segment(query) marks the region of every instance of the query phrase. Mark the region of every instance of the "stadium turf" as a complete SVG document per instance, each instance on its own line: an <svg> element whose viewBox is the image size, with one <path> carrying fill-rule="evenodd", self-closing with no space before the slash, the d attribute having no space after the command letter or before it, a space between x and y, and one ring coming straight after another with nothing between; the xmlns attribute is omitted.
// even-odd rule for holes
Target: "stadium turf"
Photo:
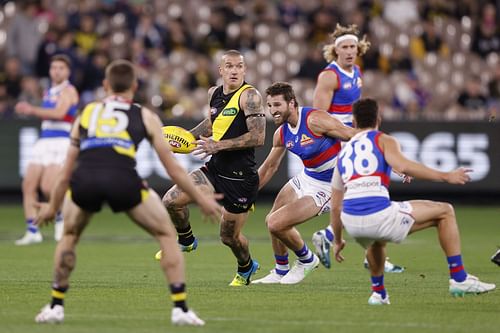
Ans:
<svg viewBox="0 0 500 333"><path fill-rule="evenodd" d="M344 264L333 263L331 271L321 267L300 284L291 286L271 285L252 285L242 288L232 288L228 286L236 270L235 262L229 249L218 242L218 226L201 223L197 208L192 210L193 228L200 241L198 249L186 255L188 290L188 303L208 323L202 328L171 327L169 320L171 307L166 286L157 261L152 259L158 247L146 233L134 225L123 215L113 215L108 209L95 217L82 239L77 252L77 265L66 300L66 318L64 324L55 326L37 325L33 319L38 310L49 300L54 243L52 225L42 230L45 238L42 244L24 247L14 246L14 240L22 235L23 227L21 206L0 206L0 332L235 332L454 332L498 332L498 315L500 311L500 289L486 295L452 299L448 294L448 275L446 261L440 250L434 229L412 235L403 245L390 245L388 254L393 262L407 267L403 274L386 274L385 284L391 299L391 306L375 307L367 305L370 289L368 272L362 267L363 250L348 237ZM462 241L464 263L468 271L486 281L500 285L500 268L488 260L500 243L500 207L462 207L457 209ZM265 275L273 266L273 258L264 223L264 217L270 207L262 203L251 216L244 232L249 237L252 256L262 264L257 277ZM312 232L327 223L327 217L323 215L298 228L309 244Z"/></svg>

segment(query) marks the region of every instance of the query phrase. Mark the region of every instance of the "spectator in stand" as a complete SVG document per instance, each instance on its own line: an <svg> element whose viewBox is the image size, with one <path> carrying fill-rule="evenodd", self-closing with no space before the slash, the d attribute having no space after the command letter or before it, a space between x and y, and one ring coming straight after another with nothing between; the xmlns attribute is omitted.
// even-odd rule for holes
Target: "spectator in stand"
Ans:
<svg viewBox="0 0 500 333"><path fill-rule="evenodd" d="M300 20L303 15L301 8L297 5L297 0L283 0L278 3L277 8L279 16L279 22L281 26L287 29L294 24L300 21Z"/></svg>
<svg viewBox="0 0 500 333"><path fill-rule="evenodd" d="M470 120L477 120L487 118L488 102L487 96L483 92L480 77L474 75L469 78L464 89L460 94L455 104L447 112L447 118L451 120L457 119Z"/></svg>
<svg viewBox="0 0 500 333"><path fill-rule="evenodd" d="M309 33L307 38L307 42L311 45L316 45L323 44L327 41L332 29L339 20L334 11L332 7L328 7L324 4L312 11L309 16L310 24L310 28Z"/></svg>
<svg viewBox="0 0 500 333"><path fill-rule="evenodd" d="M500 62L497 62L495 69L493 78L490 81L488 85L489 99L489 109L490 113L489 116L489 120L491 121L495 120L497 116L500 112Z"/></svg>
<svg viewBox="0 0 500 333"><path fill-rule="evenodd" d="M479 24L476 28L473 39L471 50L483 58L486 58L490 53L494 53L498 54L500 51L500 29L497 18L496 8L493 3L488 3L483 7L481 19Z"/></svg>
<svg viewBox="0 0 500 333"><path fill-rule="evenodd" d="M249 19L245 19L239 22L239 33L232 37L228 36L226 43L226 47L230 49L236 49L242 52L249 50L255 50L257 43L254 32L254 26L253 22Z"/></svg>
<svg viewBox="0 0 500 333"><path fill-rule="evenodd" d="M421 86L416 75L413 73L407 73L409 74L404 74L406 78L397 84L394 91L393 107L399 111L403 119L411 120L415 120L419 118L426 105L428 104L430 95Z"/></svg>
<svg viewBox="0 0 500 333"><path fill-rule="evenodd" d="M323 52L321 47L317 46L318 47L312 47L308 49L308 52L305 58L301 64L299 73L297 75L298 78L300 78L312 80L316 80L320 72L327 66L327 62L325 60L323 56Z"/></svg>
<svg viewBox="0 0 500 333"><path fill-rule="evenodd" d="M42 39L42 35L39 28L40 21L36 19L36 17L38 10L37 2L32 0L27 0L20 4L20 10L11 20L7 30L6 50L7 56L17 58L21 64L21 70L23 74L30 74L34 73L34 66L35 66L38 47Z"/></svg>
<svg viewBox="0 0 500 333"><path fill-rule="evenodd" d="M154 16L151 14L144 14L139 18L139 22L134 32L134 37L142 41L146 49L157 48L163 48L164 44L164 40L163 37L164 33L160 27L155 23Z"/></svg>
<svg viewBox="0 0 500 333"><path fill-rule="evenodd" d="M423 59L426 54L432 52L444 57L447 57L449 54L449 49L447 45L441 38L437 33L433 21L426 21L423 26L424 28L422 35L416 38L412 38L410 46L412 57L418 59Z"/></svg>
<svg viewBox="0 0 500 333"><path fill-rule="evenodd" d="M209 58L203 55L199 55L195 58L197 59L196 63L196 67L194 71L189 75L188 82L188 89L193 90L200 88L202 88L206 90L215 85L216 85L216 80L211 70L210 65L211 67L211 62Z"/></svg>
<svg viewBox="0 0 500 333"><path fill-rule="evenodd" d="M44 77L47 78L49 77L49 71L51 58L57 53L57 41L59 37L59 32L54 26L50 25L47 32L46 32L40 45L37 52L37 56L35 66L35 75L40 78Z"/></svg>
<svg viewBox="0 0 500 333"><path fill-rule="evenodd" d="M0 74L0 83L6 86L6 91L8 99L13 101L17 99L21 92L21 83L23 76L21 72L21 63L16 57L10 57L5 61L3 70Z"/></svg>
<svg viewBox="0 0 500 333"><path fill-rule="evenodd" d="M83 15L80 20L79 29L75 33L74 38L78 53L86 56L90 54L94 49L96 45L98 36L95 30L96 23L94 17L90 15Z"/></svg>

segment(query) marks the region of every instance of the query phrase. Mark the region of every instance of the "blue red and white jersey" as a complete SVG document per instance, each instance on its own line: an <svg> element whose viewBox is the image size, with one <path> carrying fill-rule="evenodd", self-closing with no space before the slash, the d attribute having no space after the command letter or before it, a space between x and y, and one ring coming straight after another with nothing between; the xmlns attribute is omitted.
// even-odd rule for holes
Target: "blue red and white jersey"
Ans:
<svg viewBox="0 0 500 333"><path fill-rule="evenodd" d="M310 107L299 107L298 111L299 113L298 122L294 128L289 124L283 124L280 129L281 140L286 149L298 156L302 160L305 174L313 178L321 181L330 182L332 177L337 155L341 147L340 140L327 136L317 136L307 127L307 119L312 112L317 110Z"/></svg>
<svg viewBox="0 0 500 333"><path fill-rule="evenodd" d="M368 215L382 210L390 206L391 202L388 189L390 180L391 167L386 161L378 141L382 132L375 130L370 130L356 134L349 142L347 142L343 147L339 154L337 167L345 189L343 205L343 212L352 215Z"/></svg>
<svg viewBox="0 0 500 333"><path fill-rule="evenodd" d="M333 60L323 71L331 71L335 73L337 78L337 88L334 92L328 112L346 125L353 127L352 126L352 105L361 98L362 76L359 66L355 65L353 67L353 71L350 73L344 70Z"/></svg>
<svg viewBox="0 0 500 333"><path fill-rule="evenodd" d="M44 138L65 137L69 137L71 129L72 124L77 114L77 105L73 104L69 109L64 118L59 120L51 119L46 119L42 121L41 128L41 137ZM61 93L66 87L71 86L68 80L62 83L45 91L42 102L41 107L50 109L55 108L59 97Z"/></svg>

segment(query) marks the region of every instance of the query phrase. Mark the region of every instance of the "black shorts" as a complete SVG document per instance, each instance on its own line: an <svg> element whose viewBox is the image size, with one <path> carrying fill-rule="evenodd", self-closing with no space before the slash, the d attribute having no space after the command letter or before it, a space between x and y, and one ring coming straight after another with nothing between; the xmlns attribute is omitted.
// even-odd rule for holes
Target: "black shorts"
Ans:
<svg viewBox="0 0 500 333"><path fill-rule="evenodd" d="M247 212L252 206L254 204L257 197L259 182L259 178L257 173L251 173L242 178L234 178L218 174L205 165L201 169L207 177L214 187L216 192L224 194L224 198L222 199L222 203L226 211L236 214Z"/></svg>
<svg viewBox="0 0 500 333"><path fill-rule="evenodd" d="M104 202L108 203L111 208L114 212L126 211L131 209L141 203L148 190L145 184L134 169L128 168L108 168L78 167L74 172L70 181L71 197L74 202L82 209L89 212L96 212L100 211Z"/></svg>

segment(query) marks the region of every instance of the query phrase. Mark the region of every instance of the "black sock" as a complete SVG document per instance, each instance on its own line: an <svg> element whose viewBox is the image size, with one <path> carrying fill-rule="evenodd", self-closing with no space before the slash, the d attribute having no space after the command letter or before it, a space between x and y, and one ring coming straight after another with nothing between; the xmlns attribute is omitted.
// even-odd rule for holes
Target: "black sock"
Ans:
<svg viewBox="0 0 500 333"><path fill-rule="evenodd" d="M252 267L253 263L251 257L249 257L248 262L242 265L239 262L238 265L238 272L241 273L246 273L250 271Z"/></svg>
<svg viewBox="0 0 500 333"><path fill-rule="evenodd" d="M187 226L189 227L183 228L176 228L176 229L178 236L178 243L185 246L191 245L193 243L195 239L190 225Z"/></svg>
<svg viewBox="0 0 500 333"><path fill-rule="evenodd" d="M188 310L186 302L187 294L185 290L186 288L185 283L179 283L177 284L171 284L170 286L171 294L171 298L174 303L174 307L178 307L180 308L185 312L189 311Z"/></svg>
<svg viewBox="0 0 500 333"><path fill-rule="evenodd" d="M55 305L59 305L63 306L64 304L64 299L65 293L68 289L70 287L61 287L53 286L52 293L51 307L52 309Z"/></svg>

